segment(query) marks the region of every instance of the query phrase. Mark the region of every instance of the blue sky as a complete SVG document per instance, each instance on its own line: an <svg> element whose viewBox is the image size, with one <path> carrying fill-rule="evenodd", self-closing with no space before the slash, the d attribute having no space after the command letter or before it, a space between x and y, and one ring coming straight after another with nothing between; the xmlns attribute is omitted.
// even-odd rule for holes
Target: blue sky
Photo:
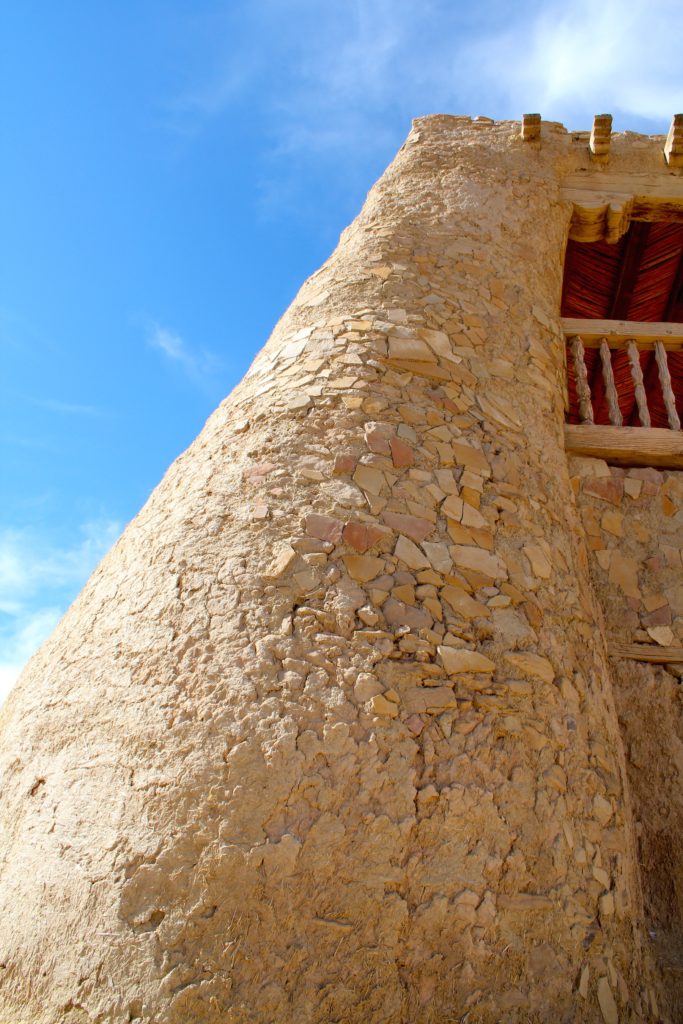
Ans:
<svg viewBox="0 0 683 1024"><path fill-rule="evenodd" d="M449 0L153 0L25 0L4 5L0 26L4 44L0 74L3 131L0 268L0 694L9 686L22 664L54 626L97 562L146 499L170 462L191 442L214 407L237 383L303 280L320 265L409 130L411 117L439 111L508 118L535 110L572 128L590 129L593 113L612 111L616 128L664 134L672 114L683 109L683 6L676 0L624 0L502 3Z"/></svg>

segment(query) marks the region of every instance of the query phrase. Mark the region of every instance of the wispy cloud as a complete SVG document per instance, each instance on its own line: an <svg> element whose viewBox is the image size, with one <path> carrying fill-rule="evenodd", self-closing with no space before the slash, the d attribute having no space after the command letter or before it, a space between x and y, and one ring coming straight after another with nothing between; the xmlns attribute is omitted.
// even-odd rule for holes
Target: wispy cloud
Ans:
<svg viewBox="0 0 683 1024"><path fill-rule="evenodd" d="M76 403L71 403L53 399L45 399L43 400L37 400L35 404L49 411L67 415L90 416L96 417L102 415L102 411L95 406Z"/></svg>
<svg viewBox="0 0 683 1024"><path fill-rule="evenodd" d="M480 113L499 118L520 117L525 110L540 110L545 118L568 121L568 127L590 127L593 114L605 110L662 124L683 107L683 74L679 52L683 29L683 7L678 0L530 0L514 4L486 0L475 7L446 0L368 0L320 5L319 0L262 0L249 6L229 4L232 29L237 8L241 13L239 48L227 32L223 54L212 37L210 69L178 106L194 117L214 118L248 102L265 121L271 137L271 155L282 164L285 159L345 155L344 170L404 137L410 117L431 112Z"/></svg>
<svg viewBox="0 0 683 1024"><path fill-rule="evenodd" d="M197 382L204 382L220 368L220 361L215 354L204 348L192 349L178 333L155 322L150 325L148 332L148 343L152 348L161 352L168 361L177 365L191 379Z"/></svg>
<svg viewBox="0 0 683 1024"><path fill-rule="evenodd" d="M19 674L25 662L50 633L89 575L120 533L121 523L104 518L82 524L78 538L66 546L61 546L31 530L3 529L0 533L0 699L4 697Z"/></svg>

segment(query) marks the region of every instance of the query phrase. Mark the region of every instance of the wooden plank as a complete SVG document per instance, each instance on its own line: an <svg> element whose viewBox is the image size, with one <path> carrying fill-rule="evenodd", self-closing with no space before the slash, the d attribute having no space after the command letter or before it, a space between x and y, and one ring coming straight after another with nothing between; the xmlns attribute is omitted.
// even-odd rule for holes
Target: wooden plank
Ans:
<svg viewBox="0 0 683 1024"><path fill-rule="evenodd" d="M667 137L664 148L664 153L668 166L676 168L683 167L683 114L680 113L673 116L672 121Z"/></svg>
<svg viewBox="0 0 683 1024"><path fill-rule="evenodd" d="M632 466L648 466L660 468L683 469L683 432L658 428L598 426L594 425L569 425L565 426L565 448L568 454L599 458L613 465Z"/></svg>
<svg viewBox="0 0 683 1024"><path fill-rule="evenodd" d="M661 341L666 350L681 350L683 346L683 324L664 322L636 322L623 320L567 318L561 318L562 331L569 338L579 335L585 347L590 348L600 347L601 340L605 338L611 348L627 348L628 340L635 340L639 348L653 349L656 341Z"/></svg>
<svg viewBox="0 0 683 1024"><path fill-rule="evenodd" d="M541 115L538 113L523 114L522 121L522 126L521 133L522 139L526 142L534 142L540 140L541 132Z"/></svg>
<svg viewBox="0 0 683 1024"><path fill-rule="evenodd" d="M626 197L635 197L639 200L680 201L683 197L683 178L674 176L662 165L663 170L639 173L606 173L602 170L581 170L567 176L561 183L561 197L572 201L576 197L585 202L589 196L588 201L605 204L617 196L621 201Z"/></svg>
<svg viewBox="0 0 683 1024"><path fill-rule="evenodd" d="M650 644L627 643L611 642L608 646L608 652L611 657L661 664L679 663L683 665L683 647L667 647Z"/></svg>
<svg viewBox="0 0 683 1024"><path fill-rule="evenodd" d="M627 316L641 266L645 247L651 225L645 222L632 223L626 236L624 249L620 263L617 278L608 311L608 319L619 320Z"/></svg>
<svg viewBox="0 0 683 1024"><path fill-rule="evenodd" d="M606 163L608 159L611 138L612 120L612 114L602 114L600 115L595 115L589 142L589 149L594 160L599 163Z"/></svg>

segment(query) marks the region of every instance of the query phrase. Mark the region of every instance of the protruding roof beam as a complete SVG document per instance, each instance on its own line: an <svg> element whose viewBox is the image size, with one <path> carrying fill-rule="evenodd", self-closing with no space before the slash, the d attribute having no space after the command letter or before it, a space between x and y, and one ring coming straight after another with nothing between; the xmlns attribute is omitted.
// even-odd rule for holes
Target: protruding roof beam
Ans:
<svg viewBox="0 0 683 1024"><path fill-rule="evenodd" d="M541 127L541 115L538 113L531 113L529 114L524 114L522 118L522 128L521 133L522 139L526 142L540 141Z"/></svg>
<svg viewBox="0 0 683 1024"><path fill-rule="evenodd" d="M607 315L608 319L617 320L628 319L629 306L641 266L651 224L647 222L632 222L628 231L612 296Z"/></svg>
<svg viewBox="0 0 683 1024"><path fill-rule="evenodd" d="M683 167L683 114L675 114L672 119L671 126L668 133L664 148L664 153L666 161L669 166L674 168Z"/></svg>
<svg viewBox="0 0 683 1024"><path fill-rule="evenodd" d="M589 144L589 148L593 159L599 163L606 163L609 158L609 151L611 139L612 118L612 114L597 114L594 118Z"/></svg>

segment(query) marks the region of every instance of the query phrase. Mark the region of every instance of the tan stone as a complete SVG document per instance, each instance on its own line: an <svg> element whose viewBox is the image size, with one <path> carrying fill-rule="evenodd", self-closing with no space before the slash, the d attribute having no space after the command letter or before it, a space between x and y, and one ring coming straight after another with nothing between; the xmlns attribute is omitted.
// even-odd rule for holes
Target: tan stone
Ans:
<svg viewBox="0 0 683 1024"><path fill-rule="evenodd" d="M488 658L476 651L451 647L442 645L437 648L445 669L450 674L467 673L471 672L478 673L491 673L495 671L497 665Z"/></svg>
<svg viewBox="0 0 683 1024"><path fill-rule="evenodd" d="M605 1024L619 1024L619 1016L617 1007L607 977L602 977L598 981L597 990L598 1001L602 1015Z"/></svg>
<svg viewBox="0 0 683 1024"><path fill-rule="evenodd" d="M520 672L524 675L533 678L537 678L548 684L553 682L555 674L553 667L549 660L542 656L529 652L509 652L504 655L505 660L516 670Z"/></svg>
<svg viewBox="0 0 683 1024"><path fill-rule="evenodd" d="M491 616L490 610L480 602L475 600L465 591L459 588L451 586L444 586L440 593L442 598L456 614L468 619Z"/></svg>
<svg viewBox="0 0 683 1024"><path fill-rule="evenodd" d="M374 495L379 495L386 486L386 481L384 475L381 471L367 465L359 464L353 475L353 480L362 490Z"/></svg>
<svg viewBox="0 0 683 1024"><path fill-rule="evenodd" d="M498 556L473 547L458 545L454 545L450 550L454 563L458 566L475 571L492 580L498 579L506 575Z"/></svg>
<svg viewBox="0 0 683 1024"><path fill-rule="evenodd" d="M347 570L352 579L362 582L366 582L379 576L384 571L385 565L385 561L378 557L367 555L344 555L343 560Z"/></svg>
<svg viewBox="0 0 683 1024"><path fill-rule="evenodd" d="M542 579L550 579L552 571L552 566L547 556L541 547L536 544L524 545L523 550L529 561L534 575Z"/></svg>
<svg viewBox="0 0 683 1024"><path fill-rule="evenodd" d="M398 539L394 551L394 555L412 569L430 568L430 563L423 551L407 538L402 535Z"/></svg>
<svg viewBox="0 0 683 1024"><path fill-rule="evenodd" d="M273 559L269 566L264 573L264 578L277 579L284 575L296 560L298 556L296 551L289 544L282 544L273 553Z"/></svg>
<svg viewBox="0 0 683 1024"><path fill-rule="evenodd" d="M640 597L640 591L638 583L638 576L639 566L636 560L623 554L618 549L611 553L609 568L609 576L610 582L617 584L628 597Z"/></svg>

